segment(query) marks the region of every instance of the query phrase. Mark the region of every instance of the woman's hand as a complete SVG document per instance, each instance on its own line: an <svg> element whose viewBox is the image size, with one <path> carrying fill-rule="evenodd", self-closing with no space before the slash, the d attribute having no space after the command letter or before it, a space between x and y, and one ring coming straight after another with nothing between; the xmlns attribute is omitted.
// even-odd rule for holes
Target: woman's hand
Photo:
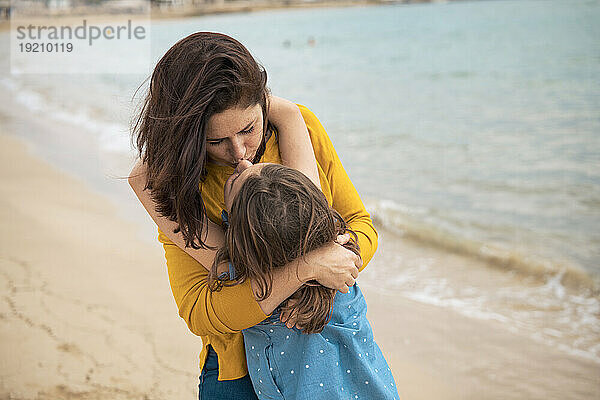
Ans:
<svg viewBox="0 0 600 400"><path fill-rule="evenodd" d="M338 236L336 242L332 242L308 253L300 263L298 274L301 280L305 282L312 280L316 280L323 286L338 290L342 293L347 293L350 286L354 285L355 280L358 276L359 269L362 265L362 260L360 256L342 246L349 241L349 234Z"/></svg>

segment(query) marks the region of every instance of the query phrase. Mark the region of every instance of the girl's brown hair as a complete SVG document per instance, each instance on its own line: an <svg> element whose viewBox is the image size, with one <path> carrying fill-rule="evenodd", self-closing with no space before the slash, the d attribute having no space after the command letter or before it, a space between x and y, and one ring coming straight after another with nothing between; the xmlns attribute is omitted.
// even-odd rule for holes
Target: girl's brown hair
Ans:
<svg viewBox="0 0 600 400"><path fill-rule="evenodd" d="M229 227L226 232L226 244L218 252L208 277L210 290L218 290L223 286L239 284L247 279L252 279L257 285L257 296L259 300L267 298L272 291L272 275L273 271L317 248L333 241L341 234L350 232L352 239L346 246L358 254L356 235L348 229L341 215L330 207L323 193L304 175L298 171L281 165L271 164L264 166L257 175L250 175L243 184L232 204L229 221ZM291 298L296 302L285 302L282 306L282 311L293 308L298 316L297 323L307 333L320 332L329 320L334 299L335 291L317 284L303 286ZM220 264L228 261L234 264L236 276L234 281L220 280L217 270Z"/></svg>
<svg viewBox="0 0 600 400"><path fill-rule="evenodd" d="M264 134L271 127L267 122L268 97L267 74L242 44L227 35L209 32L197 32L181 40L171 47L157 64L150 79L149 91L133 127L133 140L143 163L147 165L147 181L144 189L150 189L157 211L162 215L177 223L185 239L186 245L196 249L208 247L202 237L203 226L207 221L206 209L198 185L206 174L205 164L207 157L206 130L207 122L211 116L233 107L247 107L261 104L264 120L263 140L257 152L254 162L258 162L264 152L265 143Z"/></svg>

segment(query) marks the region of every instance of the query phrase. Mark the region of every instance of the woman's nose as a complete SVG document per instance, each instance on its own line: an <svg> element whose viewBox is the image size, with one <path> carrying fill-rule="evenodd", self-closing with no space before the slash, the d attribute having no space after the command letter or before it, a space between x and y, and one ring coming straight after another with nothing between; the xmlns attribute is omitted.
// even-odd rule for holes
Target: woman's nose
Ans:
<svg viewBox="0 0 600 400"><path fill-rule="evenodd" d="M246 151L246 147L244 142L242 138L237 138L237 140L233 140L232 143L231 153L234 163L238 163L239 161L244 159Z"/></svg>

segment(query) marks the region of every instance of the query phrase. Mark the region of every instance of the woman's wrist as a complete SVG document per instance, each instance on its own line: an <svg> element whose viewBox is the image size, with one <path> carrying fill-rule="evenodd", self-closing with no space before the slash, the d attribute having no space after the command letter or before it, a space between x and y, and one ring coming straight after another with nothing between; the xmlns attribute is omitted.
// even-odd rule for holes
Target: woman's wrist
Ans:
<svg viewBox="0 0 600 400"><path fill-rule="evenodd" d="M314 265L309 259L309 254L300 257L294 261L296 265L296 274L298 278L303 284L309 281L316 279L316 275Z"/></svg>
<svg viewBox="0 0 600 400"><path fill-rule="evenodd" d="M270 296L262 300L258 300L258 283L251 279L251 286L259 305L264 313L267 315L271 314L275 308L288 298L300 288L309 280L311 275L306 267L309 267L302 260L302 256L296 260L292 261L282 268L279 268L273 271L272 279L272 288Z"/></svg>

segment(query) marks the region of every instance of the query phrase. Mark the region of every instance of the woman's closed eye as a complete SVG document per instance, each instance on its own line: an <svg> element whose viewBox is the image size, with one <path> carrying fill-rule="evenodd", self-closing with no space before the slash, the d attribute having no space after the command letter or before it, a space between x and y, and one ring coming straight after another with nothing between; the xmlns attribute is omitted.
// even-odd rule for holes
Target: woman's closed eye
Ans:
<svg viewBox="0 0 600 400"><path fill-rule="evenodd" d="M225 138L221 139L212 139L214 140L207 139L207 143L214 146L218 145L224 142ZM255 125L249 128L250 129L243 130L237 133L237 134L242 135L248 135L254 132Z"/></svg>
<svg viewBox="0 0 600 400"><path fill-rule="evenodd" d="M252 133L254 130L254 126L253 126L248 129L241 131L238 133L244 135Z"/></svg>
<svg viewBox="0 0 600 400"><path fill-rule="evenodd" d="M224 140L225 139L221 139L219 140L207 140L207 142L210 146L211 145L215 146L221 144Z"/></svg>

